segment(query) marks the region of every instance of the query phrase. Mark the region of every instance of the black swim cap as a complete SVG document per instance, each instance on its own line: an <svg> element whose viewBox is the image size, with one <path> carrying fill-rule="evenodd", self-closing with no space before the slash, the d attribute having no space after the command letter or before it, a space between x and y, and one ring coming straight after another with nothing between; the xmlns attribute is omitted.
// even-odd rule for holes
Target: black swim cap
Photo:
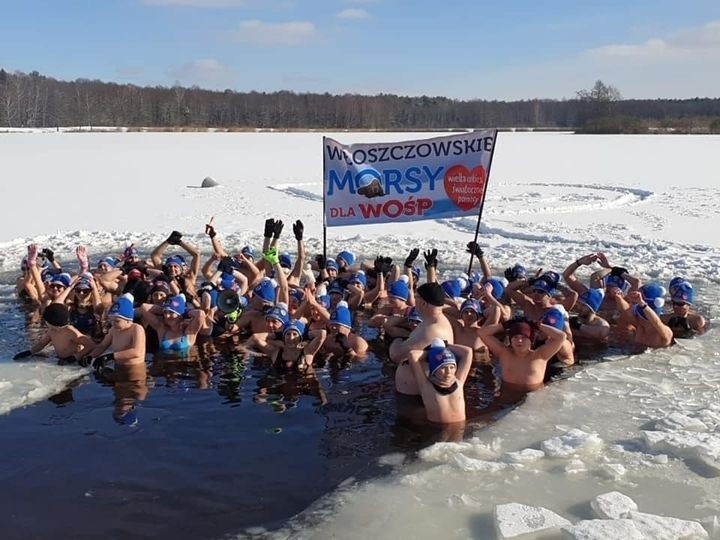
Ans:
<svg viewBox="0 0 720 540"><path fill-rule="evenodd" d="M69 313L68 309L64 304L56 303L52 303L44 309L42 316L46 323L52 326L59 327L65 326L69 324Z"/></svg>

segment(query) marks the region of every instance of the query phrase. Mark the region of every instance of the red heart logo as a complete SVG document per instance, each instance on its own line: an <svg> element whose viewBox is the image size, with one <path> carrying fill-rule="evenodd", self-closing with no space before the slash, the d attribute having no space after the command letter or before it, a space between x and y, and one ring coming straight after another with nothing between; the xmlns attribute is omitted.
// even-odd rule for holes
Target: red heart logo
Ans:
<svg viewBox="0 0 720 540"><path fill-rule="evenodd" d="M444 176L444 188L447 195L454 204L464 212L479 206L483 198L484 191L486 180L486 172L483 166L476 167L471 171L463 165L456 165L449 168Z"/></svg>

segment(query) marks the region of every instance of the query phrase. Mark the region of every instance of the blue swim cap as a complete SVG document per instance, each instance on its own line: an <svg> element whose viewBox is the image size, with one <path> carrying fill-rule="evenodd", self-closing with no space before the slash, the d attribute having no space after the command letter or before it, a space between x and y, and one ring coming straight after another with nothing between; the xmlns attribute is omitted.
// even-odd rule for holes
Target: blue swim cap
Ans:
<svg viewBox="0 0 720 540"><path fill-rule="evenodd" d="M326 261L325 268L327 270L332 270L339 271L338 263L334 260L330 259Z"/></svg>
<svg viewBox="0 0 720 540"><path fill-rule="evenodd" d="M278 305L272 307L265 312L265 319L276 320L280 322L284 325L288 324L289 320L289 316L288 312L286 308Z"/></svg>
<svg viewBox="0 0 720 540"><path fill-rule="evenodd" d="M263 279L253 290L253 294L259 297L263 302L268 303L274 303L275 299L275 289L272 282L268 279Z"/></svg>
<svg viewBox="0 0 720 540"><path fill-rule="evenodd" d="M348 305L345 301L339 301L335 309L331 314L329 322L331 324L336 324L348 328L352 328L352 317Z"/></svg>
<svg viewBox="0 0 720 540"><path fill-rule="evenodd" d="M358 284L362 285L364 289L365 288L367 287L367 278L365 272L361 271L357 271L359 272L354 273L351 278L350 277L349 283Z"/></svg>
<svg viewBox="0 0 720 540"><path fill-rule="evenodd" d="M298 320L292 320L286 324L283 330L283 336L290 331L296 331L299 335L301 339L304 337L305 329L306 328L304 323Z"/></svg>
<svg viewBox="0 0 720 540"><path fill-rule="evenodd" d="M466 299L462 304L460 310L461 314L467 311L471 311L479 317L482 315L482 308L480 304L476 300L472 299Z"/></svg>
<svg viewBox="0 0 720 540"><path fill-rule="evenodd" d="M649 307L659 315L662 314L662 309L664 305L665 301L664 297L666 293L665 288L658 284L654 283L643 285L640 289L643 298Z"/></svg>
<svg viewBox="0 0 720 540"><path fill-rule="evenodd" d="M692 286L689 282L682 282L675 287L671 297L673 302L680 303L693 304L694 298L694 290Z"/></svg>
<svg viewBox="0 0 720 540"><path fill-rule="evenodd" d="M292 261L291 256L287 253L283 253L279 255L279 263L282 268L292 269Z"/></svg>
<svg viewBox="0 0 720 540"><path fill-rule="evenodd" d="M348 266L352 266L355 260L355 256L352 252L346 251L341 251L336 257L338 264L342 261Z"/></svg>
<svg viewBox="0 0 720 540"><path fill-rule="evenodd" d="M409 321L412 321L420 323L423 321L422 317L419 313L415 307L410 307L407 312L406 317Z"/></svg>
<svg viewBox="0 0 720 540"><path fill-rule="evenodd" d="M559 330L563 330L565 326L565 319L563 313L560 309L556 308L552 308L547 310L541 319L542 323L555 328Z"/></svg>
<svg viewBox="0 0 720 540"><path fill-rule="evenodd" d="M485 280L485 279L480 282L483 284L490 284L492 288L491 294L495 299L499 300L503 297L505 290L505 285L498 279L494 278L490 278Z"/></svg>
<svg viewBox="0 0 720 540"><path fill-rule="evenodd" d="M586 291L579 296L578 301L579 302L585 305L595 313L599 310L604 298L604 289L591 288Z"/></svg>
<svg viewBox="0 0 720 540"><path fill-rule="evenodd" d="M390 286L388 292L388 297L399 299L403 301L407 301L409 297L409 287L407 281L402 279L402 278L407 276L402 276L399 280L393 282Z"/></svg>
<svg viewBox="0 0 720 540"><path fill-rule="evenodd" d="M428 363L430 376L433 376L442 366L450 364L457 366L457 361L455 355L447 348L442 340L434 339L432 342L427 354L427 361Z"/></svg>
<svg viewBox="0 0 720 540"><path fill-rule="evenodd" d="M461 283L456 279L451 280L447 280L440 284L446 296L452 299L460 297L462 292L462 288Z"/></svg>

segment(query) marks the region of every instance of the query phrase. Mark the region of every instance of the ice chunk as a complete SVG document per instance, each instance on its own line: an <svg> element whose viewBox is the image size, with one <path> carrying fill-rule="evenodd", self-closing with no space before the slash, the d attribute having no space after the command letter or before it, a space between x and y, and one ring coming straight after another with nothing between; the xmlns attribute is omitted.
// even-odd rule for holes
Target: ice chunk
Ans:
<svg viewBox="0 0 720 540"><path fill-rule="evenodd" d="M628 514L629 519L634 523L637 529L646 537L655 540L670 540L681 539L685 540L696 539L705 539L709 537L707 531L698 522L650 514L634 511L630 511Z"/></svg>
<svg viewBox="0 0 720 540"><path fill-rule="evenodd" d="M547 532L571 525L569 521L555 513L542 507L530 506L514 502L495 506L495 524L498 537L502 539L511 538L520 538L526 535L530 536L540 532Z"/></svg>
<svg viewBox="0 0 720 540"><path fill-rule="evenodd" d="M708 427L701 421L697 419L678 412L673 412L673 413L657 422L656 428L668 431L676 431L681 430L703 432L708 430Z"/></svg>
<svg viewBox="0 0 720 540"><path fill-rule="evenodd" d="M508 464L482 460L468 457L462 454L455 454L450 461L459 468L464 471L471 472L496 472L506 468Z"/></svg>
<svg viewBox="0 0 720 540"><path fill-rule="evenodd" d="M603 540L612 539L635 540L646 540L646 538L636 527L633 521L628 519L608 520L587 520L581 521L569 527L564 527L562 530L566 537L578 540Z"/></svg>
<svg viewBox="0 0 720 540"><path fill-rule="evenodd" d="M504 454L503 461L510 463L527 463L536 461L545 457L545 453L540 450L527 448L522 450L514 452L508 452Z"/></svg>
<svg viewBox="0 0 720 540"><path fill-rule="evenodd" d="M590 504L595 515L602 519L620 519L626 517L629 511L637 511L638 507L634 500L627 496L617 491L613 491L599 495L592 500Z"/></svg>
<svg viewBox="0 0 720 540"><path fill-rule="evenodd" d="M573 429L563 435L546 440L541 443L541 449L550 457L568 457L583 449L599 447L602 445L602 440L594 433L590 433L577 429Z"/></svg>

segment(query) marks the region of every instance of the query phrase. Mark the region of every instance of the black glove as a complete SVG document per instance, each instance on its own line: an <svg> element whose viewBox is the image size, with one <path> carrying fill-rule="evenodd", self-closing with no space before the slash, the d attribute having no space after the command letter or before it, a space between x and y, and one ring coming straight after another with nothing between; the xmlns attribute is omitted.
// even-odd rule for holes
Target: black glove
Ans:
<svg viewBox="0 0 720 540"><path fill-rule="evenodd" d="M92 366L97 372L101 371L105 368L105 364L114 361L114 353L110 353L103 355L96 358L92 361Z"/></svg>
<svg viewBox="0 0 720 540"><path fill-rule="evenodd" d="M508 283L511 283L517 279L517 277L515 274L513 267L507 267L504 272L504 277L507 279Z"/></svg>
<svg viewBox="0 0 720 540"><path fill-rule="evenodd" d="M216 232L213 225L207 224L206 224L205 228L205 232L211 239L215 238L216 234Z"/></svg>
<svg viewBox="0 0 720 540"><path fill-rule="evenodd" d="M351 348L349 344L348 336L344 334L338 333L335 338L337 344L342 348L343 352L348 353L351 349Z"/></svg>
<svg viewBox="0 0 720 540"><path fill-rule="evenodd" d="M571 329L576 330L580 330L581 326L581 322L579 318L580 317L574 316L569 318L569 325Z"/></svg>
<svg viewBox="0 0 720 540"><path fill-rule="evenodd" d="M475 241L472 241L467 243L467 252L473 255L479 259L483 257L484 256L484 252L483 251L480 247Z"/></svg>
<svg viewBox="0 0 720 540"><path fill-rule="evenodd" d="M81 367L89 367L92 363L93 359L89 354L84 356L78 360L78 365Z"/></svg>
<svg viewBox="0 0 720 540"><path fill-rule="evenodd" d="M384 258L381 256L377 256L374 262L374 268L377 273L381 273L384 261Z"/></svg>
<svg viewBox="0 0 720 540"><path fill-rule="evenodd" d="M318 268L321 270L325 269L326 261L326 259L324 255L320 254L315 257L315 259L318 265Z"/></svg>
<svg viewBox="0 0 720 540"><path fill-rule="evenodd" d="M431 267L433 268L437 268L437 263L438 263L437 259L438 251L437 249L432 249L423 253L425 260L425 268L428 269Z"/></svg>
<svg viewBox="0 0 720 540"><path fill-rule="evenodd" d="M168 244L173 245L179 245L182 240L182 235L183 234L178 231L174 230L169 236L166 241Z"/></svg>
<svg viewBox="0 0 720 540"><path fill-rule="evenodd" d="M527 279L527 284L531 286L538 281L542 279L541 278L535 277L531 277ZM541 280L544 281L546 280Z"/></svg>
<svg viewBox="0 0 720 540"><path fill-rule="evenodd" d="M273 238L278 240L280 236L284 226L284 223L280 220L279 220L275 222L273 229Z"/></svg>
<svg viewBox="0 0 720 540"><path fill-rule="evenodd" d="M301 241L303 240L304 226L302 222L303 221L297 220L293 225L293 232L296 239L296 240Z"/></svg>
<svg viewBox="0 0 720 540"><path fill-rule="evenodd" d="M55 261L54 253L51 249L47 248L43 248L41 252L44 257L51 263Z"/></svg>
<svg viewBox="0 0 720 540"><path fill-rule="evenodd" d="M232 266L230 257L225 256L218 263L217 267L218 271L230 274L234 271Z"/></svg>
<svg viewBox="0 0 720 540"><path fill-rule="evenodd" d="M13 360L18 360L27 358L31 356L32 356L32 352L29 350L26 350L19 352L13 356Z"/></svg>
<svg viewBox="0 0 720 540"><path fill-rule="evenodd" d="M620 277L624 276L622 275L628 273L627 269L620 267L614 266L616 267L612 267L610 275Z"/></svg>
<svg viewBox="0 0 720 540"><path fill-rule="evenodd" d="M275 220L273 219L268 219L265 221L264 230L264 236L265 238L269 238L272 236L275 224Z"/></svg>
<svg viewBox="0 0 720 540"><path fill-rule="evenodd" d="M406 258L404 262L404 267L408 268L412 268L413 264L419 255L419 249L417 248L413 248L410 252Z"/></svg>

